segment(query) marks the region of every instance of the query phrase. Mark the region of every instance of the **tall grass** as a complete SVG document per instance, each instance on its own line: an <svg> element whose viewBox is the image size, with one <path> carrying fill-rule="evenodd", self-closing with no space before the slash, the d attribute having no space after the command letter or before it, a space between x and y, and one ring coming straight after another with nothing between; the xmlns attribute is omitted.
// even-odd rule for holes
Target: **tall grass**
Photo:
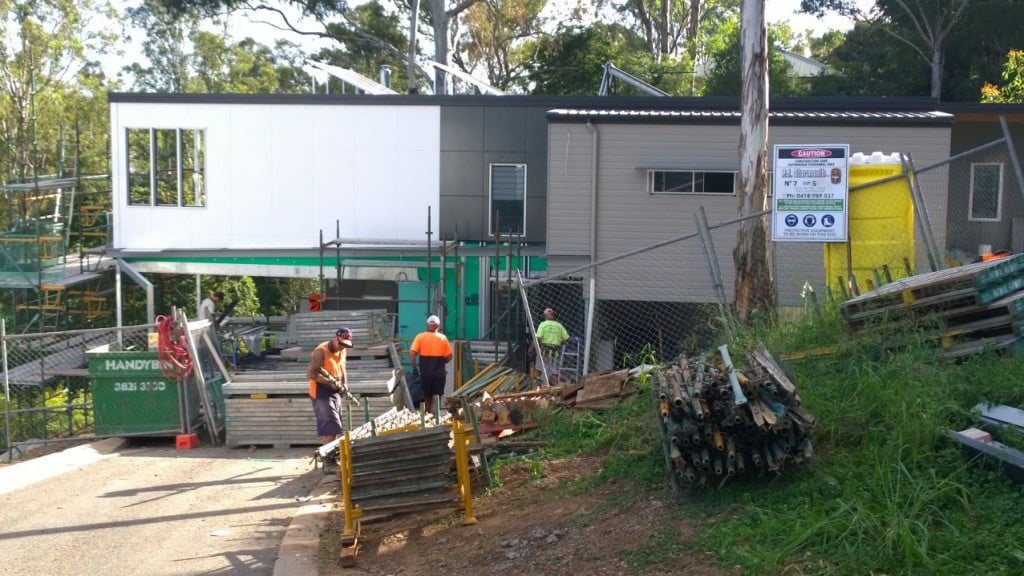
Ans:
<svg viewBox="0 0 1024 576"><path fill-rule="evenodd" d="M725 566L741 565L746 575L898 575L959 576L1024 574L1024 489L1011 483L991 462L970 458L944 432L976 425L975 405L983 402L1024 406L1024 359L988 353L959 362L939 358L934 334L923 328L892 324L849 335L834 308L807 318L756 326L747 332L734 329L730 348L734 362L759 341L778 357L799 353L800 359L783 362L797 386L804 407L819 420L814 433L815 458L805 465L788 467L775 483L749 474L702 493L699 503L679 501L682 509L702 518L695 545L714 552ZM643 380L633 400L601 413L542 412L539 434L554 442L548 452L559 457L583 453L604 455L605 468L595 483L618 477L634 477L651 487L665 484L666 464L655 422L651 385Z"/></svg>
<svg viewBox="0 0 1024 576"><path fill-rule="evenodd" d="M982 461L969 461L955 443L943 435L946 429L958 430L975 424L971 409L980 401L1021 405L1021 359L987 354L958 363L940 359L929 333L890 326L878 330L885 338L868 333L851 336L838 329L834 312L813 323L790 322L764 334L767 347L777 354L824 347L832 352L808 356L790 364L803 404L819 421L815 434L816 458L810 466L788 469L781 481L770 488L763 482L736 482L709 496L718 507L739 507L740 513L725 515L700 535L703 544L715 550L725 562L742 565L751 574L958 574L1024 574L1024 492ZM890 347L897 335L900 347Z"/></svg>

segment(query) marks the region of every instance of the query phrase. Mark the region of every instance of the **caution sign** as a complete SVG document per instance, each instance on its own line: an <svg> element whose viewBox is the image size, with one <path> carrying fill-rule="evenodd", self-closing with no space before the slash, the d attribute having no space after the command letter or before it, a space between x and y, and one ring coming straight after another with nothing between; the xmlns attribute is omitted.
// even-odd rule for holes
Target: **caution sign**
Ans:
<svg viewBox="0 0 1024 576"><path fill-rule="evenodd" d="M773 157L774 171L773 186L773 241L840 242L846 242L849 199L848 169L849 145L775 145Z"/></svg>

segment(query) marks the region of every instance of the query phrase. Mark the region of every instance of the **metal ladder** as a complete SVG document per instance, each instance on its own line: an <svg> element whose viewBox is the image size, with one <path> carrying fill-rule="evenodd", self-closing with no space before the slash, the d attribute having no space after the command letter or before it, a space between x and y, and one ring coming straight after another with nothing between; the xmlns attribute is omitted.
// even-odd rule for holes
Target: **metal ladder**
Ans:
<svg viewBox="0 0 1024 576"><path fill-rule="evenodd" d="M575 382L579 380L582 366L580 352L581 340L576 337L571 337L563 346L559 358L559 368L558 373L560 379Z"/></svg>

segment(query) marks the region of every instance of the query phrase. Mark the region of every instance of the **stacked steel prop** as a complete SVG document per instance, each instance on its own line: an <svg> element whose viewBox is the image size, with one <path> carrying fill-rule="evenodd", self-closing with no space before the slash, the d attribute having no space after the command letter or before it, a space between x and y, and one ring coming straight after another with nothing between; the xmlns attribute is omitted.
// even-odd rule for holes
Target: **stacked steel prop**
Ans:
<svg viewBox="0 0 1024 576"><path fill-rule="evenodd" d="M779 473L787 462L797 464L812 456L811 430L816 420L801 407L796 388L769 353L761 346L747 357L748 370L741 372L734 368L726 347L722 346L712 362L708 362L704 357L684 358L665 370L653 374L665 455L673 474L673 484L678 486L682 481L701 487L716 477L723 482L731 477L753 471Z"/></svg>

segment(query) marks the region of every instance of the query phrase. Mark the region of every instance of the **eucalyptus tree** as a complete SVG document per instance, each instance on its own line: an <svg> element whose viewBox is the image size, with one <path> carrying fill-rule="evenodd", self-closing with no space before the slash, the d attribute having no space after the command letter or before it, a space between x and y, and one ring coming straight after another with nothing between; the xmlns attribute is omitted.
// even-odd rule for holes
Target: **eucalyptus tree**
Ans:
<svg viewBox="0 0 1024 576"><path fill-rule="evenodd" d="M721 26L717 34L708 41L709 52L706 77L702 84L702 96L740 96L742 87L741 63L740 20L736 15ZM791 48L792 36L788 29L771 26L767 28L768 62L770 95L776 97L791 97L803 95L808 89L807 81L794 77L792 70L782 54L782 50Z"/></svg>
<svg viewBox="0 0 1024 576"><path fill-rule="evenodd" d="M143 0L140 4L125 9L127 20L143 37L140 45L142 58L128 64L122 70L132 77L136 90L156 92L185 92L190 75L190 65L191 53L189 45L191 33L199 28L204 19L196 12L179 13L170 9L159 0Z"/></svg>
<svg viewBox="0 0 1024 576"><path fill-rule="evenodd" d="M416 71L431 80L436 93L445 93L446 73L436 68L432 74L415 60L417 43L412 43L412 54L407 53L386 39L373 34L356 19L356 11L347 0L284 0L280 3L264 2L257 0L158 0L184 15L191 10L200 10L210 14L238 10L249 10L273 15L277 26L301 35L326 39L340 42L339 31L343 30L408 63L410 92L418 89L419 81L413 77ZM449 63L449 36L454 34L459 16L481 0L395 0L395 4L401 14L408 16L411 31L416 31L422 23L434 44L433 61ZM299 10L302 21L298 21L281 8L283 3Z"/></svg>
<svg viewBox="0 0 1024 576"><path fill-rule="evenodd" d="M102 99L104 90L93 85L94 93L71 96L79 90L76 84L79 74L97 73L94 58L105 53L113 40L112 32L103 26L112 16L110 5L101 0L5 0L0 3L4 13L0 23L0 108L0 170L9 178L25 178L55 172L59 157L58 144L62 127L70 136L77 114L84 111L68 105L70 100L78 106L86 106L86 98Z"/></svg>
<svg viewBox="0 0 1024 576"><path fill-rule="evenodd" d="M604 64L610 62L651 84L673 95L686 94L690 83L690 66L655 63L652 55L646 50L644 40L639 34L620 23L594 22L588 25L559 26L553 34L536 39L528 45L535 56L529 61L527 77L530 93L550 95L597 95L601 84ZM623 90L627 93L633 93L634 89L627 86Z"/></svg>
<svg viewBox="0 0 1024 576"><path fill-rule="evenodd" d="M737 180L738 214L744 218L737 227L737 241L733 251L733 257L736 270L733 304L734 311L741 320L749 320L757 309L764 313L774 309L774 290L768 263L768 234L767 217L748 217L765 209L767 196L768 88L769 76L767 31L764 12L765 0L743 0L741 11L740 41L741 71L739 161Z"/></svg>
<svg viewBox="0 0 1024 576"><path fill-rule="evenodd" d="M852 17L859 21L870 21L872 25L879 27L894 39L908 46L928 65L930 72L930 96L940 98L942 94L944 66L948 41L958 25L963 21L968 7L981 3L974 0L876 0L872 9L866 12L860 9L855 0L801 0L801 11L819 15L832 11Z"/></svg>
<svg viewBox="0 0 1024 576"><path fill-rule="evenodd" d="M706 41L720 22L738 13L740 0L600 0L599 5L606 4L619 14L622 23L635 30L643 40L646 49L658 63L686 56L693 65L699 65L705 52Z"/></svg>
<svg viewBox="0 0 1024 576"><path fill-rule="evenodd" d="M462 17L458 44L452 58L457 65L468 71L482 68L490 85L503 90L522 90L527 69L534 55L533 40L542 35L546 20L541 16L549 0L482 0L465 11Z"/></svg>

